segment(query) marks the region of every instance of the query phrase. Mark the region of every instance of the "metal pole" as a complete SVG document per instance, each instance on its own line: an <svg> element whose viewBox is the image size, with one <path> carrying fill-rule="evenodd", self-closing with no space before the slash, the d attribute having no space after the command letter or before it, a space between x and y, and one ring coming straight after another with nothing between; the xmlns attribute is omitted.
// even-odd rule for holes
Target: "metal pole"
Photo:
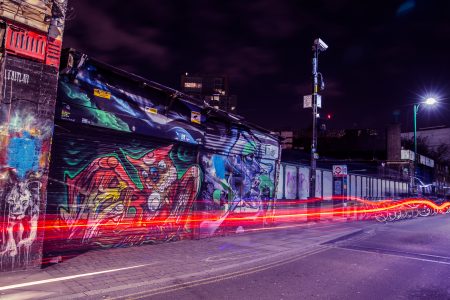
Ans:
<svg viewBox="0 0 450 300"><path fill-rule="evenodd" d="M316 163L317 141L317 104L318 82L318 49L317 45L313 47L312 70L313 79L312 92L312 112L313 116L312 131L311 156L310 182L309 191L309 196L310 200L315 202L308 202L308 208L316 208L317 204L315 200L316 180ZM308 214L308 219L311 220L316 218L310 217Z"/></svg>
<svg viewBox="0 0 450 300"><path fill-rule="evenodd" d="M417 171L417 115L420 104L415 104L414 107L414 119L413 117L414 125L414 170L413 174L412 183L413 188L416 193L418 192L417 187L415 183L415 177L416 179L418 174Z"/></svg>

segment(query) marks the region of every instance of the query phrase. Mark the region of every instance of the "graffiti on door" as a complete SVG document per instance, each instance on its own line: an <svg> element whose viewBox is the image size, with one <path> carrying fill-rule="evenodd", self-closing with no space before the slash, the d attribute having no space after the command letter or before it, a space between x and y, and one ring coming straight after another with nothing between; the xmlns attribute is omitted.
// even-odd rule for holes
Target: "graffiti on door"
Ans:
<svg viewBox="0 0 450 300"><path fill-rule="evenodd" d="M172 145L143 152L139 154L128 154L124 148L117 152L103 155L93 160L86 166L73 175L67 171L65 181L67 188L67 203L61 206L59 212L59 220L61 228L65 228L67 240L77 240L82 244L96 245L111 247L137 245L148 242L177 239L188 230L188 222L200 185L200 168L194 164L184 170L178 169L171 156Z"/></svg>

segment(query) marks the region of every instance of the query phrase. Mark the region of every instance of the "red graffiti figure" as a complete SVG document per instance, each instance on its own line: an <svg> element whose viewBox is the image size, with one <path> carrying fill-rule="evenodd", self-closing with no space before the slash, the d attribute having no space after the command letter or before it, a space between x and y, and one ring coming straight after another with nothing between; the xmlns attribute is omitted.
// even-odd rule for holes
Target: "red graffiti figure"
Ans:
<svg viewBox="0 0 450 300"><path fill-rule="evenodd" d="M190 166L179 179L177 170L169 155L172 145L150 151L139 158L126 157L129 163L133 166L139 180L133 180L118 158L114 154L98 158L93 161L84 169L72 178L67 178L68 196L67 208L60 208L60 221L68 231L67 235L68 239L79 239L82 243L99 244L105 246L133 245L151 241L175 239L185 230L194 200L198 192L200 184L200 169L196 166Z"/></svg>

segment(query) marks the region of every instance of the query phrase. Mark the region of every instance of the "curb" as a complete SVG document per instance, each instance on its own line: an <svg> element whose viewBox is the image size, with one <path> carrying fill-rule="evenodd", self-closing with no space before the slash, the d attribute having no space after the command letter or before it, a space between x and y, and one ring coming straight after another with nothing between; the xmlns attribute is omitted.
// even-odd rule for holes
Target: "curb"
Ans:
<svg viewBox="0 0 450 300"><path fill-rule="evenodd" d="M346 240L363 233L364 231L364 229L359 229L359 230L346 234L345 234L341 236L325 242L324 242L319 245L327 245L336 243L341 241Z"/></svg>

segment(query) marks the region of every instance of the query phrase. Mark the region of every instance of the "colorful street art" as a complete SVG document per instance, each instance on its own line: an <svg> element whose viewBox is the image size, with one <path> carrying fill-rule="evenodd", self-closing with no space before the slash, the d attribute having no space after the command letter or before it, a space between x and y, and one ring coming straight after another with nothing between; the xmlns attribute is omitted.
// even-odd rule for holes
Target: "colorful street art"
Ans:
<svg viewBox="0 0 450 300"><path fill-rule="evenodd" d="M123 136L116 139L97 137L102 143L93 143L92 137L82 140L65 136L65 143L57 142L63 135L58 129L55 134L55 144L52 150L58 153L52 166L51 175L55 180L51 186L52 193L49 197L49 212L56 215L53 232L49 236L63 237L62 248L67 247L75 249L82 247L114 247L129 246L181 239L192 234L190 221L195 200L200 188L202 173L195 161L196 157L192 149L178 145L156 146L144 141L127 139ZM50 240L46 248L53 252L57 248Z"/></svg>
<svg viewBox="0 0 450 300"><path fill-rule="evenodd" d="M279 157L279 145L277 139L265 133L245 127L230 126L229 118L210 111L206 111L199 105L192 104L174 91L164 87L152 88L153 83L118 72L76 51L71 51L73 63L62 71L56 114L56 118L61 127L73 127L69 124L82 124L90 133L88 139L113 131L120 133L128 142L133 134L154 139L164 139L163 143L156 141L156 147L147 147L138 142L144 151L139 150L139 155L125 154L136 146L121 141L115 148L111 148L112 141L101 140L93 149L87 149L78 141L66 149L68 133L56 134L54 153L59 153L53 158L52 165L59 170L52 169L51 174L67 185L67 196L62 196L60 184L50 202L53 207L52 213L60 215L61 226L68 228L67 236L72 240L79 240L82 244L110 246L132 245L154 240L171 240L170 232L175 232L174 236L189 229L193 231L199 229L200 236L209 236L233 227L229 223L234 217L247 216L256 220L263 217L275 196L275 167ZM164 144L169 141L174 146L168 151L172 154L190 145L195 156L183 162L163 160L163 164L168 173L157 180L145 162L149 160L145 151L164 151ZM115 228L117 241L112 242L103 228ZM74 162L67 160L75 150L84 157L78 161ZM181 217L185 222L179 225L169 225L175 216ZM124 239L131 230L143 229L140 233ZM98 188L111 181L115 184L108 190ZM186 216L195 211L195 222L190 222ZM191 118L194 111L201 117L194 123ZM176 195L186 203L172 199ZM183 168L184 177L180 176L180 168ZM124 228L123 223L130 224L129 228ZM85 135L76 133L73 138Z"/></svg>
<svg viewBox="0 0 450 300"><path fill-rule="evenodd" d="M47 118L39 118L35 113L37 104L30 103L26 101L15 101L8 105L11 110L2 110L0 114L3 120L10 120L1 127L0 152L1 161L0 176L0 222L1 226L0 245L0 261L2 265L0 269L5 269L17 267L21 268L33 263L41 246L37 243L32 250L33 244L38 237L38 221L44 205L46 180L45 172L48 167L48 161L52 128L52 121Z"/></svg>
<svg viewBox="0 0 450 300"><path fill-rule="evenodd" d="M208 236L223 232L245 230L245 222L235 223L227 221L239 216L248 216L249 221L253 220L258 224L263 222L269 205L275 194L275 160L278 155L278 148L274 145L263 143L259 139L248 132L232 129L227 135L223 135L220 142L213 138L215 142L208 146L223 153L203 152L201 164L205 174L201 195L202 209L207 220L200 223L200 236ZM220 128L215 133L220 132Z"/></svg>
<svg viewBox="0 0 450 300"><path fill-rule="evenodd" d="M31 33L39 36L46 41L45 56L38 55L30 49L16 43L14 47L2 41L1 65L0 128L0 271L21 269L41 266L43 230L39 229L39 223L44 221L46 202L46 190L48 178L48 170L55 109L58 71L67 0L42 1L38 0L2 1L1 20L9 33L12 28L26 34ZM3 30L2 39L6 39Z"/></svg>
<svg viewBox="0 0 450 300"><path fill-rule="evenodd" d="M21 81L7 76L3 76L3 97L0 103L0 264L0 270L11 270L19 268L25 268L39 265L42 249L42 232L38 230L38 224L44 214L48 166L53 125L53 119L54 101L48 99L56 95L56 69L48 69L42 70L41 63L29 61L25 59L9 56L3 62L6 68L5 72L19 72L27 75L27 81ZM25 64L30 67L26 72L22 69Z"/></svg>
<svg viewBox="0 0 450 300"><path fill-rule="evenodd" d="M77 62L76 67L64 71L60 78L56 114L58 119L121 131L161 137L171 140L193 144L197 144L203 139L203 133L196 123L191 122L191 113L194 108L188 103L181 100L173 101L173 97L168 92L164 93L146 86L139 82L115 73L104 66L77 53L71 53Z"/></svg>

